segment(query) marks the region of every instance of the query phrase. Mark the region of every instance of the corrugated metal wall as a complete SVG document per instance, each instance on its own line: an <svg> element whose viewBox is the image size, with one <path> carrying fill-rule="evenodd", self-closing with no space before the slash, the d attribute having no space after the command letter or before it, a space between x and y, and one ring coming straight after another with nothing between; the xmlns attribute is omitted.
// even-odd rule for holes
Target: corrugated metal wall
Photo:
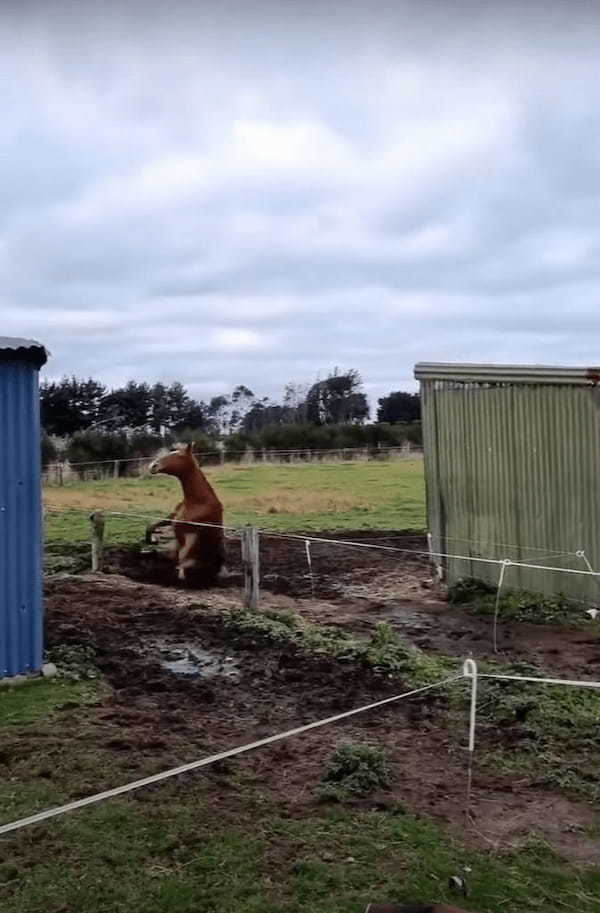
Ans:
<svg viewBox="0 0 600 913"><path fill-rule="evenodd" d="M425 379L421 381L429 527L435 550L467 556L483 556L565 567L586 567L581 559L552 554L584 549L595 571L600 569L599 477L600 463L600 389L591 384L510 383L495 385ZM596 601L600 598L600 583L582 576L508 567L505 585L537 592L563 594ZM477 577L497 583L500 568L466 560L445 562L449 583L464 577Z"/></svg>
<svg viewBox="0 0 600 913"><path fill-rule="evenodd" d="M42 557L42 537L38 371L33 365L16 361L0 362L0 677L40 670L43 658Z"/></svg>

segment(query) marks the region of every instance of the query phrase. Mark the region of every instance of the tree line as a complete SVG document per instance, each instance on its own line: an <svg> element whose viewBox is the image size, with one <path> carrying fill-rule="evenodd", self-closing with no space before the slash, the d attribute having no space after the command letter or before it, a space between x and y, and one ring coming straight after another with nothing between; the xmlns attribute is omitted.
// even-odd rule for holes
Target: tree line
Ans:
<svg viewBox="0 0 600 913"><path fill-rule="evenodd" d="M418 394L396 390L378 400L375 423L369 424L369 407L361 375L355 370L341 371L336 368L323 379L318 379L311 385L288 383L279 402L258 395L241 383L229 394L215 396L206 402L194 399L180 382L170 384L130 381L121 387L109 389L97 380L66 377L59 381L44 381L40 387L41 419L44 432L43 459L46 464L61 455L73 462L95 461L150 456L161 446L179 440L196 440L200 449L212 449L218 444L231 453L248 449L321 449L399 444L406 440L420 443L420 402Z"/></svg>

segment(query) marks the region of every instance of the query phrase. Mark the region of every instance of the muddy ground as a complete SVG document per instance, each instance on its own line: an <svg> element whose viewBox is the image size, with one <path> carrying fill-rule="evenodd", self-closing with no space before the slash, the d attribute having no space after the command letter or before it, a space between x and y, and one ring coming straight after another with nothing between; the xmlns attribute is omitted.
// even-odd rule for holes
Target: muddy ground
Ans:
<svg viewBox="0 0 600 913"><path fill-rule="evenodd" d="M500 624L498 631L499 655L493 653L491 619L447 603L445 588L436 583L426 554L427 544L425 536L409 531L351 531L343 533L343 539L357 545L340 546L310 541L311 574L309 569L304 540L260 536L261 585L273 607L292 610L315 622L366 634L383 620L425 651L465 658L471 654L480 660L497 658L539 665L555 675L600 679L600 630L582 610L580 626L576 629L519 622ZM110 549L106 556L106 571L123 574L137 581L173 585L173 564L153 548L140 554L127 549ZM227 567L219 585L202 597L241 601L242 571L239 540L227 539ZM399 552L362 548L370 544L407 550ZM341 538L339 532L317 534L323 538Z"/></svg>
<svg viewBox="0 0 600 913"><path fill-rule="evenodd" d="M78 712L73 711L70 736L94 748L126 758L128 771L157 770L365 704L402 690L399 679L388 679L351 662L307 656L293 642L273 643L255 630L240 630L225 624L218 612L241 604L239 542L228 541L228 574L216 589L194 592L153 582L171 572L155 555L114 548L106 552L106 574L52 576L47 583L47 643L51 649L64 644L90 647L111 694L90 712L83 737L78 731ZM475 769L472 812L477 831L465 836L466 727L450 731L440 724L447 698L433 692L265 748L202 774L221 784L214 801L227 804L228 787L221 788L232 770L245 769L293 815L308 815L320 800L317 789L329 756L341 741L373 741L387 748L393 772L392 790L355 802L377 807L402 807L444 820L461 838L500 847L514 846L538 833L564 854L582 860L597 860L600 841L589 836L598 820L594 808L543 787L532 774L519 780ZM261 542L262 610L298 613L315 622L366 634L383 619L431 654L491 656L490 621L449 605L434 583L425 557L312 544L312 579L308 573L304 542L273 538ZM600 641L589 632L514 623L501 627L502 656L540 664L551 673L597 677L600 670ZM345 538L421 549L425 544L419 536L368 533L345 534ZM39 749L39 741L21 737L3 746L2 760L23 763ZM83 781L77 788L82 795L99 788L97 783Z"/></svg>

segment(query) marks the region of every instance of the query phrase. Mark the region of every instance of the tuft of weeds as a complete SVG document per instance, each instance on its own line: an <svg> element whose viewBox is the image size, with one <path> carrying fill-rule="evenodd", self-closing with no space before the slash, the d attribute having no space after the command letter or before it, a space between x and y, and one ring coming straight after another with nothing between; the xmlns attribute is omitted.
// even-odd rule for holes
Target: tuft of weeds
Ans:
<svg viewBox="0 0 600 913"><path fill-rule="evenodd" d="M59 542L45 543L44 554L44 572L49 575L60 574L79 574L89 571L91 566L90 547L87 543L69 543Z"/></svg>
<svg viewBox="0 0 600 913"><path fill-rule="evenodd" d="M47 659L56 665L60 677L69 679L73 681L81 681L97 679L100 675L95 663L95 654L92 648L82 645L58 645L47 650Z"/></svg>
<svg viewBox="0 0 600 913"><path fill-rule="evenodd" d="M362 796L378 790L383 790L389 787L391 780L390 770L383 749L372 745L347 743L339 746L335 751L323 776L322 780L326 787L333 785L335 789Z"/></svg>
<svg viewBox="0 0 600 913"><path fill-rule="evenodd" d="M358 651L363 662L377 672L390 676L402 677L408 684L417 687L447 678L456 668L456 663L446 659L429 655L405 640L389 624L382 622L377 625L370 639L360 644Z"/></svg>
<svg viewBox="0 0 600 913"><path fill-rule="evenodd" d="M496 588L480 578L464 578L449 586L447 596L449 604L467 604L483 598L491 594L495 594Z"/></svg>
<svg viewBox="0 0 600 913"><path fill-rule="evenodd" d="M501 596L499 603L499 617L503 620L547 624L578 625L588 621L584 604L565 596L549 597L539 593L532 593L527 591L507 590ZM497 588L480 579L464 579L451 586L448 592L448 601L452 604L462 604L468 606L474 614L488 616L494 614Z"/></svg>

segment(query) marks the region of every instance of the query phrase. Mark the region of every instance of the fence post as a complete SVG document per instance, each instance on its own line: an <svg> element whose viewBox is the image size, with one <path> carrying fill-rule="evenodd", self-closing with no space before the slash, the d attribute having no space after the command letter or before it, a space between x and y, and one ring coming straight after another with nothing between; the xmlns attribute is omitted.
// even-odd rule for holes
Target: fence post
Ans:
<svg viewBox="0 0 600 913"><path fill-rule="evenodd" d="M61 461L58 465L58 482L59 486L63 486L64 482L64 465Z"/></svg>
<svg viewBox="0 0 600 913"><path fill-rule="evenodd" d="M119 477L120 460L116 459L114 462L113 474L113 478L118 479Z"/></svg>
<svg viewBox="0 0 600 913"><path fill-rule="evenodd" d="M256 527L248 525L242 531L242 560L244 571L244 607L254 610L258 609L259 599L259 534Z"/></svg>
<svg viewBox="0 0 600 913"><path fill-rule="evenodd" d="M101 570L102 564L103 543L104 539L105 519L101 513L93 513L90 518L92 529L92 540L91 544L92 564L92 571L97 572Z"/></svg>
<svg viewBox="0 0 600 913"><path fill-rule="evenodd" d="M434 555L433 548L433 537L431 532L427 532L427 542L430 561L435 574L436 574L439 582L442 582L444 577L443 565L441 559L436 555Z"/></svg>

